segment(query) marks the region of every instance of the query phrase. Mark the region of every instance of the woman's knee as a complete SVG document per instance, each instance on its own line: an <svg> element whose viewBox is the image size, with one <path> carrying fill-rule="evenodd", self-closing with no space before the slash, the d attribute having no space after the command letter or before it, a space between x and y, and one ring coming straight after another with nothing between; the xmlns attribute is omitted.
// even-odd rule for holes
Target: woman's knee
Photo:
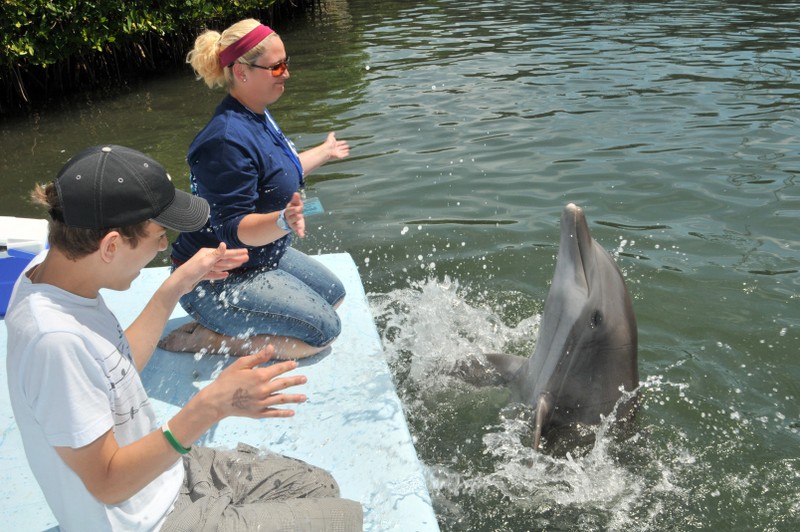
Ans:
<svg viewBox="0 0 800 532"><path fill-rule="evenodd" d="M326 314L314 328L315 330L305 342L314 347L326 347L336 339L341 333L341 319L332 307L329 313Z"/></svg>

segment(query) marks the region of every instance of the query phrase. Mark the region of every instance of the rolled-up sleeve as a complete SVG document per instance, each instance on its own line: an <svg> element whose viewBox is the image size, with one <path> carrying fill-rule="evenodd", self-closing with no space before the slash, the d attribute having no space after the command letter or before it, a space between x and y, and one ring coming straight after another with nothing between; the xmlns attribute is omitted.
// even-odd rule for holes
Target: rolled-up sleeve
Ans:
<svg viewBox="0 0 800 532"><path fill-rule="evenodd" d="M248 248L250 259L243 267L276 266L286 247L291 244L291 234L262 246L248 246L239 239L239 225L244 217L253 213L265 214L283 209L300 186L302 177L285 150L268 128L265 116L252 113L229 95L220 104L212 118L191 143L187 158L190 169L193 192L208 201L211 209L208 225L199 231L179 235L173 246L172 256L180 262L187 260L202 247L213 247L222 241L230 248Z"/></svg>
<svg viewBox="0 0 800 532"><path fill-rule="evenodd" d="M195 180L198 195L206 199L210 206L210 226L216 237L227 245L233 247L246 247L238 238L238 228L241 221L245 216L256 211L258 172L253 163L253 157L241 146L234 143L229 139L212 138L197 148L190 163Z"/></svg>

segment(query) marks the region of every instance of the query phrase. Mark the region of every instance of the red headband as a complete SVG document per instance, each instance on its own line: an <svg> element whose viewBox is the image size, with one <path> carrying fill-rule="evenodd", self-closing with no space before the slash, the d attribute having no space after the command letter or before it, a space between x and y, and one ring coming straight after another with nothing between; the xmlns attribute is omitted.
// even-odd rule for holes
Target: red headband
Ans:
<svg viewBox="0 0 800 532"><path fill-rule="evenodd" d="M274 32L270 27L260 24L252 30L222 51L219 56L220 63L223 68L230 66L240 57L259 44L261 41Z"/></svg>

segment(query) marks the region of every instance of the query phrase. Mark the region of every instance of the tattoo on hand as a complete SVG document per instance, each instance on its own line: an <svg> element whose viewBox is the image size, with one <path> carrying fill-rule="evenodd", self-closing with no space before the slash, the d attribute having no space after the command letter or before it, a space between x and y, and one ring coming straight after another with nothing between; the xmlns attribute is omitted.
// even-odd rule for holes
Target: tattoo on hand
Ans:
<svg viewBox="0 0 800 532"><path fill-rule="evenodd" d="M233 396L232 405L235 408L241 409L245 409L250 400L250 396L248 391L242 388L236 390Z"/></svg>

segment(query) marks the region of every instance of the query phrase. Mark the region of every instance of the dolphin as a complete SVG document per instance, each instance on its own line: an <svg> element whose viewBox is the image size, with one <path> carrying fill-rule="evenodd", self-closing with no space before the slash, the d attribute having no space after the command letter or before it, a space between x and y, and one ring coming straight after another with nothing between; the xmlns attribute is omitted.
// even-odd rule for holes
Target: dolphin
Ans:
<svg viewBox="0 0 800 532"><path fill-rule="evenodd" d="M639 386L638 361L638 332L631 300L622 275L614 259L591 236L583 210L570 202L564 209L561 218L560 244L554 277L547 297L534 351L530 358L501 354L490 354L486 356L518 392L522 401L535 410L534 448L538 449L542 437L549 429L574 424L596 424L613 411L624 391L631 392ZM617 420L632 415L635 409L635 400L632 393L617 409Z"/></svg>

